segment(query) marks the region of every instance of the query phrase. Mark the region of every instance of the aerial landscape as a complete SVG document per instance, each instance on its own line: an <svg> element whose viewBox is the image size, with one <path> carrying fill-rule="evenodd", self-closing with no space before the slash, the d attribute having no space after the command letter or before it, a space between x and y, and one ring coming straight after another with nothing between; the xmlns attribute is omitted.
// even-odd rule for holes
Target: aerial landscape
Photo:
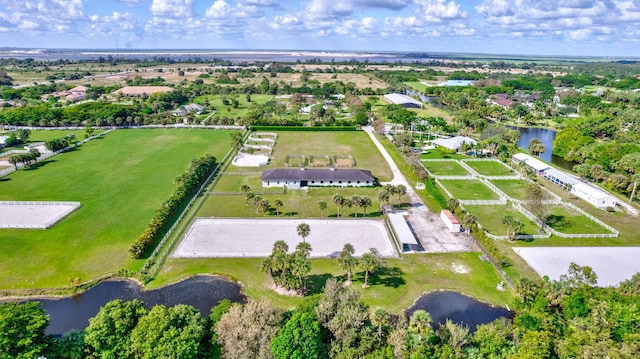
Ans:
<svg viewBox="0 0 640 359"><path fill-rule="evenodd" d="M0 358L640 358L640 6L636 1L397 0L363 1L182 0L30 1L0 3L0 218Z"/></svg>

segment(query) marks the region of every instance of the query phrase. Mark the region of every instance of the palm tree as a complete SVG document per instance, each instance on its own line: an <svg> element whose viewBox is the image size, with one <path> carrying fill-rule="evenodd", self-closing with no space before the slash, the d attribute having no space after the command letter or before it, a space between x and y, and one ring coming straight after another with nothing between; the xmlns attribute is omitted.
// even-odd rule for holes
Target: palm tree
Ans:
<svg viewBox="0 0 640 359"><path fill-rule="evenodd" d="M310 234L310 227L308 224L304 223L300 223L297 227L297 234L301 237L302 237L304 243L306 241L306 237Z"/></svg>
<svg viewBox="0 0 640 359"><path fill-rule="evenodd" d="M378 199L382 202L386 203L388 206L390 197L388 190L383 190L378 193Z"/></svg>
<svg viewBox="0 0 640 359"><path fill-rule="evenodd" d="M338 262L341 268L346 271L346 275L347 279L344 285L351 285L351 280L352 273L358 266L358 262L357 258L353 257L354 252L355 252L354 248L350 243L346 243L343 248L338 258Z"/></svg>
<svg viewBox="0 0 640 359"><path fill-rule="evenodd" d="M360 205L360 197L356 195L353 195L350 200L348 205L350 206L348 207L355 207ZM357 218L358 215L356 210L354 213L355 218Z"/></svg>
<svg viewBox="0 0 640 359"><path fill-rule="evenodd" d="M261 202L263 198L260 196L254 196L253 198L253 202L256 207L256 213L259 213L260 207L260 202Z"/></svg>
<svg viewBox="0 0 640 359"><path fill-rule="evenodd" d="M450 198L448 199L447 200L447 206L450 210L454 211L458 206L459 205L459 201L455 198Z"/></svg>
<svg viewBox="0 0 640 359"><path fill-rule="evenodd" d="M398 199L399 205L401 201L401 197L406 194L406 190L407 190L405 186L401 184L400 184L395 187L395 192L398 196Z"/></svg>
<svg viewBox="0 0 640 359"><path fill-rule="evenodd" d="M370 318L372 324L377 327L378 336L378 340L382 340L382 327L387 324L389 323L389 317L390 319L389 313L388 313L383 309L380 308L371 313Z"/></svg>
<svg viewBox="0 0 640 359"><path fill-rule="evenodd" d="M343 206L344 201L345 203L345 198L342 196L338 194L336 194L332 197L332 201L337 207L337 216L340 217L340 207Z"/></svg>
<svg viewBox="0 0 640 359"><path fill-rule="evenodd" d="M308 257L309 256L312 249L310 243L304 242L300 242L296 247L296 251L300 252L302 254L306 257Z"/></svg>
<svg viewBox="0 0 640 359"><path fill-rule="evenodd" d="M278 199L274 201L274 208L275 206L277 216L279 216L279 209L283 206L283 202L280 200Z"/></svg>
<svg viewBox="0 0 640 359"><path fill-rule="evenodd" d="M366 209L372 205L372 201L369 197L365 196L361 196L360 199L359 206L363 208L363 218L366 217Z"/></svg>
<svg viewBox="0 0 640 359"><path fill-rule="evenodd" d="M310 263L308 259L302 252L296 251L293 255L288 264L290 268L290 273L298 279L295 287L298 291L302 293L306 292L306 275L310 272L311 268Z"/></svg>
<svg viewBox="0 0 640 359"><path fill-rule="evenodd" d="M511 228L514 222L514 220L513 216L506 214L501 217L500 220L503 225L505 225L508 238L511 240L511 232L512 234Z"/></svg>
<svg viewBox="0 0 640 359"><path fill-rule="evenodd" d="M327 203L324 201L319 201L317 204L319 210L320 208L322 218L324 218L324 210L328 209L327 208Z"/></svg>
<svg viewBox="0 0 640 359"><path fill-rule="evenodd" d="M240 188L241 192L245 195L251 190L250 186L246 185L242 185Z"/></svg>
<svg viewBox="0 0 640 359"><path fill-rule="evenodd" d="M463 219L463 224L467 230L467 231L470 237L471 234L471 228L473 224L477 221L476 217L468 213L467 213L465 217Z"/></svg>
<svg viewBox="0 0 640 359"><path fill-rule="evenodd" d="M261 199L258 204L259 207L262 212L265 213L269 210L270 206L270 204L268 200L266 199Z"/></svg>
<svg viewBox="0 0 640 359"><path fill-rule="evenodd" d="M379 256L379 254L376 248L370 248L370 252L363 254L360 263L360 268L365 271L365 280L362 288L368 287L368 278L370 273L375 271L384 265L383 260Z"/></svg>
<svg viewBox="0 0 640 359"><path fill-rule="evenodd" d="M253 200L255 196L255 194L251 192L247 192L245 195L245 205L249 205L251 209L251 203L253 203Z"/></svg>

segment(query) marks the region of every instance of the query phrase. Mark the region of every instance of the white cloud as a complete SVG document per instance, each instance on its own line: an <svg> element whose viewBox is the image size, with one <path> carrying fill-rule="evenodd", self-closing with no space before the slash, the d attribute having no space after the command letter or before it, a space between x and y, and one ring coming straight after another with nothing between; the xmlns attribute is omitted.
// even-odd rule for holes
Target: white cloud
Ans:
<svg viewBox="0 0 640 359"><path fill-rule="evenodd" d="M448 1L444 0L416 0L416 5L417 7L416 14L428 22L438 22L466 18L466 12L460 10L460 5L452 0Z"/></svg>
<svg viewBox="0 0 640 359"><path fill-rule="evenodd" d="M171 18L188 18L193 16L193 0L153 0L150 9L151 13L154 17Z"/></svg>

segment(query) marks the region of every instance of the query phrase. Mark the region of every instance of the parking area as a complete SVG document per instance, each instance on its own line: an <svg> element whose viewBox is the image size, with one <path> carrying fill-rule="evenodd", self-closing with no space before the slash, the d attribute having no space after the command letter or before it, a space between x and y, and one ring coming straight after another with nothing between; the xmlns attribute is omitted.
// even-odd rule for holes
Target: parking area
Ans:
<svg viewBox="0 0 640 359"><path fill-rule="evenodd" d="M553 280L558 280L562 274L566 274L570 264L573 262L581 266L590 266L596 273L598 277L598 287L615 286L640 271L640 247L515 247L514 251L520 255L541 277L546 276Z"/></svg>
<svg viewBox="0 0 640 359"><path fill-rule="evenodd" d="M345 244L350 243L355 248L355 256L359 256L375 247L383 257L392 257L397 256L396 248L383 220L361 220L308 219L304 220L294 219L239 219L199 218L194 221L187 233L172 256L177 257L266 257L271 254L274 243L279 240L285 241L289 246L291 252L303 239L298 235L296 228L301 223L307 223L310 228L310 233L306 240L312 247L311 257L337 257Z"/></svg>

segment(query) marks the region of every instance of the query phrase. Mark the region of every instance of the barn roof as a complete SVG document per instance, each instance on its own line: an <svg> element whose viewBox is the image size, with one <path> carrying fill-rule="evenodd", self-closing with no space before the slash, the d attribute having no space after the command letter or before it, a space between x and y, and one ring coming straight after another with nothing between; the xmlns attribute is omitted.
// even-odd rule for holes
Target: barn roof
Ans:
<svg viewBox="0 0 640 359"><path fill-rule="evenodd" d="M368 181L373 182L374 178L369 170L353 169L311 169L289 168L278 168L280 169L265 170L262 174L262 180L276 181L277 180L305 180L328 181Z"/></svg>

